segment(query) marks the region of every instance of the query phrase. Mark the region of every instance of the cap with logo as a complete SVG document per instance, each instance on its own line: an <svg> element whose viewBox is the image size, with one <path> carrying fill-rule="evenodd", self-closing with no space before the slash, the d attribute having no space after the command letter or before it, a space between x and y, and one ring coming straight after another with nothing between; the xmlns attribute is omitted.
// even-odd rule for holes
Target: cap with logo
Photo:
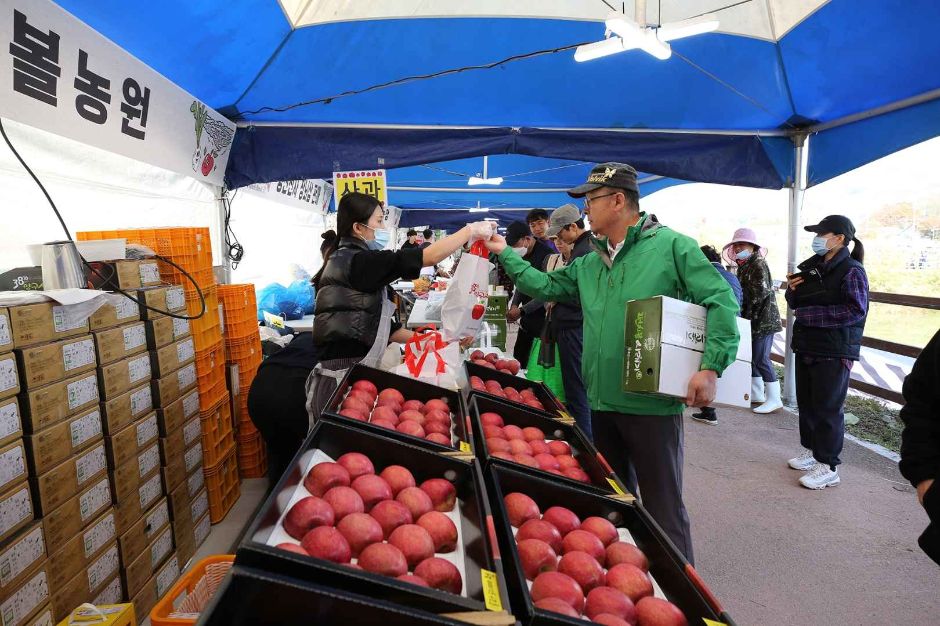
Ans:
<svg viewBox="0 0 940 626"><path fill-rule="evenodd" d="M515 246L518 241L524 237L531 236L531 232L527 224L519 221L515 221L510 223L507 229L507 233L505 238L508 245L512 247Z"/></svg>
<svg viewBox="0 0 940 626"><path fill-rule="evenodd" d="M567 191L568 195L575 198L582 198L589 192L602 187L614 187L639 192L637 181L637 172L632 166L623 163L610 162L597 165L591 170L586 183Z"/></svg>
<svg viewBox="0 0 940 626"><path fill-rule="evenodd" d="M547 232L547 236L554 237L565 227L576 222L582 218L580 210L574 204L566 204L552 211L550 218L550 223Z"/></svg>
<svg viewBox="0 0 940 626"><path fill-rule="evenodd" d="M828 233L839 234L844 235L846 244L854 240L855 234L855 228L850 219L845 216L839 215L831 215L824 218L817 224L804 227L804 230L821 235Z"/></svg>

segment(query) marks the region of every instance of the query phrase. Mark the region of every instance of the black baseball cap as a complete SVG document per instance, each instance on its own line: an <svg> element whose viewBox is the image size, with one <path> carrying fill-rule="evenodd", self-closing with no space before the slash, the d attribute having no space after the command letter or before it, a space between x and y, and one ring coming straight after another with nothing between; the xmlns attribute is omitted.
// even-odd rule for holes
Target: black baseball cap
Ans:
<svg viewBox="0 0 940 626"><path fill-rule="evenodd" d="M596 165L591 171L586 183L567 191L568 195L575 198L582 198L589 192L602 187L611 187L629 190L639 193L636 170L628 164L612 162Z"/></svg>
<svg viewBox="0 0 940 626"><path fill-rule="evenodd" d="M509 246L514 246L518 241L524 237L532 236L531 232L527 224L519 221L513 221L508 227L506 235L506 241Z"/></svg>
<svg viewBox="0 0 940 626"><path fill-rule="evenodd" d="M850 219L845 216L839 215L831 215L826 217L817 224L803 227L805 231L812 232L820 235L828 233L839 234L844 235L847 243L854 240L855 236L855 228Z"/></svg>

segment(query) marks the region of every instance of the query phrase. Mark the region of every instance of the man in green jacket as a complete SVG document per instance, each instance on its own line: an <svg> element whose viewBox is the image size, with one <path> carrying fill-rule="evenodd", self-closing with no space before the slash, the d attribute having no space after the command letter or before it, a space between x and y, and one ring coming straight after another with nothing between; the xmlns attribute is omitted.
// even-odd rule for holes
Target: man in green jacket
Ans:
<svg viewBox="0 0 940 626"><path fill-rule="evenodd" d="M717 378L735 359L739 339L735 318L738 306L730 287L708 262L695 241L660 224L655 216L640 212L636 170L627 164L603 163L592 170L586 183L567 192L574 198L584 198L585 213L597 238L593 241L594 253L582 256L564 268L549 274L538 271L507 247L502 236L495 235L486 243L522 292L540 300L581 302L584 326L582 370L592 414L592 426L595 444L630 490L640 493L644 506L690 562L694 562L688 515L682 499L683 437L683 403L680 399L622 392L626 302L661 295L694 302L707 308L707 337L700 370L690 379L685 405L704 407L714 400Z"/></svg>

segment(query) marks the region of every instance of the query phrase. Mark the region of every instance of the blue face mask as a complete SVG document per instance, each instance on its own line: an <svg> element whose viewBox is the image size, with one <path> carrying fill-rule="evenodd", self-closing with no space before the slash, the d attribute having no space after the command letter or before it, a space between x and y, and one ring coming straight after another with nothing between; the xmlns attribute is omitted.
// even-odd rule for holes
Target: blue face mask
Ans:
<svg viewBox="0 0 940 626"><path fill-rule="evenodd" d="M752 255L752 251L748 249L744 249L735 254L735 258L739 260L744 260L748 259Z"/></svg>
<svg viewBox="0 0 940 626"><path fill-rule="evenodd" d="M827 245L828 238L817 236L813 239L811 247L815 254L820 256L824 256L830 251Z"/></svg>
<svg viewBox="0 0 940 626"><path fill-rule="evenodd" d="M390 240L390 234L388 230L383 228L379 229L373 228L365 224L362 224L367 228L373 230L374 235L374 239L365 241L368 249L376 251L384 250Z"/></svg>

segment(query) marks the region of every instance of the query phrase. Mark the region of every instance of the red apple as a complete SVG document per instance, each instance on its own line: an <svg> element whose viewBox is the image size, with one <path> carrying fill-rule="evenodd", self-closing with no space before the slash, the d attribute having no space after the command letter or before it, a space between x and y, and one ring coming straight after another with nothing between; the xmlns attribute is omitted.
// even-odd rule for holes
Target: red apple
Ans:
<svg viewBox="0 0 940 626"><path fill-rule="evenodd" d="M510 439L509 442L510 448L510 452L514 454L523 454L531 456L531 447L524 440L518 439Z"/></svg>
<svg viewBox="0 0 940 626"><path fill-rule="evenodd" d="M397 580L410 583L416 585L424 587L429 587L428 583L423 579L417 576L410 574L406 574L397 577Z"/></svg>
<svg viewBox="0 0 940 626"><path fill-rule="evenodd" d="M534 456L540 468L544 470L553 469L559 469L559 465L554 456L550 454L538 454Z"/></svg>
<svg viewBox="0 0 940 626"><path fill-rule="evenodd" d="M398 431L413 436L421 438L425 438L426 434L424 429L418 422L410 420L402 420L395 429Z"/></svg>
<svg viewBox="0 0 940 626"><path fill-rule="evenodd" d="M481 359L485 356L483 352L481 350L477 349L471 352L469 358L472 359Z"/></svg>
<svg viewBox="0 0 940 626"><path fill-rule="evenodd" d="M456 594L460 594L463 585L462 578L459 571L453 563L444 559L437 557L431 557L423 561L416 566L414 570L414 574L425 580L433 588L450 592Z"/></svg>
<svg viewBox="0 0 940 626"><path fill-rule="evenodd" d="M575 580L564 574L549 571L538 575L533 582L530 592L531 597L534 602L551 597L560 599L580 613L584 606L584 596L581 588Z"/></svg>
<svg viewBox="0 0 940 626"><path fill-rule="evenodd" d="M592 589L587 595L585 607L585 613L589 620L600 614L611 614L622 618L629 622L635 621L636 617L634 605L624 594L614 588L602 586Z"/></svg>
<svg viewBox="0 0 940 626"><path fill-rule="evenodd" d="M581 524L581 530L590 532L599 538L606 547L619 539L619 535L615 526L609 520L596 516L585 518Z"/></svg>
<svg viewBox="0 0 940 626"><path fill-rule="evenodd" d="M412 400L407 400L402 403L402 410L413 410L421 412L424 406L424 403L418 400Z"/></svg>
<svg viewBox="0 0 940 626"><path fill-rule="evenodd" d="M358 563L364 570L375 573L393 577L401 576L407 573L408 565L405 557L397 547L386 543L375 543L366 547L359 556Z"/></svg>
<svg viewBox="0 0 940 626"><path fill-rule="evenodd" d="M424 414L428 423L435 422L443 423L449 426L451 422L450 414L446 412L434 409L426 410Z"/></svg>
<svg viewBox="0 0 940 626"><path fill-rule="evenodd" d="M427 420L426 416L418 410L412 409L404 409L398 416L401 421L412 421L423 426Z"/></svg>
<svg viewBox="0 0 940 626"><path fill-rule="evenodd" d="M391 533L400 526L413 523L414 519L410 511L405 505L400 502L391 500L385 500L376 504L370 512L370 514L376 521L379 525L382 531L383 537L387 539Z"/></svg>
<svg viewBox="0 0 940 626"><path fill-rule="evenodd" d="M347 395L347 398L355 398L360 400L370 407L374 405L375 400L375 396L373 396L364 390L358 389L351 389Z"/></svg>
<svg viewBox="0 0 940 626"><path fill-rule="evenodd" d="M548 442L550 453L556 456L570 455L570 445L566 442L562 440L554 440Z"/></svg>
<svg viewBox="0 0 940 626"><path fill-rule="evenodd" d="M373 396L378 396L378 390L376 386L371 381L365 380L360 380L353 382L352 389L361 389L367 392Z"/></svg>
<svg viewBox="0 0 940 626"><path fill-rule="evenodd" d="M332 508L335 514L335 519L337 522L347 515L354 513L361 513L365 511L364 503L360 495L351 487L338 486L331 489L324 494L323 498Z"/></svg>
<svg viewBox="0 0 940 626"><path fill-rule="evenodd" d="M529 446L532 451L533 456L536 456L540 454L550 454L549 446L546 442L537 440L527 441Z"/></svg>
<svg viewBox="0 0 940 626"><path fill-rule="evenodd" d="M493 412L487 412L480 415L481 422L485 425L490 425L500 427L504 426L504 421L502 417L498 414Z"/></svg>
<svg viewBox="0 0 940 626"><path fill-rule="evenodd" d="M400 405L404 403L405 399L401 392L396 389L390 388L386 388L378 393L378 398L381 399L386 398L395 400Z"/></svg>
<svg viewBox="0 0 940 626"><path fill-rule="evenodd" d="M522 524L516 535L516 541L521 541L527 539L538 539L550 545L556 553L562 550L562 536L558 530L550 523L546 521L538 519L531 519Z"/></svg>
<svg viewBox="0 0 940 626"><path fill-rule="evenodd" d="M381 477L373 474L369 474L358 477L351 483L351 487L362 497L366 512L370 511L378 502L385 500L391 500L393 497L392 487Z"/></svg>
<svg viewBox="0 0 940 626"><path fill-rule="evenodd" d="M539 465L535 458L530 455L526 454L513 454L513 460L517 463L531 467L535 468L539 468Z"/></svg>
<svg viewBox="0 0 940 626"><path fill-rule="evenodd" d="M433 478L423 482L420 487L431 499L434 505L434 510L442 512L448 512L454 509L457 494L455 486L447 480L439 478Z"/></svg>
<svg viewBox="0 0 940 626"><path fill-rule="evenodd" d="M416 523L427 531L434 543L436 553L447 553L455 550L458 539L458 532L455 524L449 517L437 511L429 511L418 518Z"/></svg>
<svg viewBox="0 0 940 626"><path fill-rule="evenodd" d="M508 515L511 525L518 528L527 521L533 519L538 519L540 516L540 511L534 500L525 494L518 492L513 492L504 497L504 505Z"/></svg>
<svg viewBox="0 0 940 626"><path fill-rule="evenodd" d="M545 409L544 405L540 401L536 399L527 399L524 403L528 406L544 411Z"/></svg>
<svg viewBox="0 0 940 626"><path fill-rule="evenodd" d="M435 398L428 400L425 404L425 410L429 412L433 410L440 411L446 415L449 415L450 411L450 408L447 402L442 399Z"/></svg>
<svg viewBox="0 0 940 626"><path fill-rule="evenodd" d="M453 445L448 436L437 432L432 432L425 437L426 440L446 446L453 447Z"/></svg>
<svg viewBox="0 0 940 626"><path fill-rule="evenodd" d="M565 469L576 468L580 468L580 464L578 460L574 457L570 455L555 455L560 468Z"/></svg>
<svg viewBox="0 0 940 626"><path fill-rule="evenodd" d="M282 542L284 543L277 544L276 548L295 553L307 556L309 556L307 552L300 545L288 542Z"/></svg>
<svg viewBox="0 0 940 626"><path fill-rule="evenodd" d="M433 510L433 503L430 497L421 489L417 487L410 487L402 490L396 497L396 501L401 503L406 506L411 514L413 519L417 519L426 513Z"/></svg>
<svg viewBox="0 0 940 626"><path fill-rule="evenodd" d="M374 474L374 466L367 456L357 452L349 452L341 456L337 459L337 463L343 466L349 473L351 481L362 475L367 474Z"/></svg>
<svg viewBox="0 0 940 626"><path fill-rule="evenodd" d="M400 465L389 465L378 475L386 481L391 488L393 495L397 496L399 492L408 487L412 487L416 486L416 482L410 470Z"/></svg>
<svg viewBox="0 0 940 626"><path fill-rule="evenodd" d="M546 597L534 603L535 606L540 609L562 614L570 617L579 618L581 613L577 611L567 603L557 598L551 597Z"/></svg>
<svg viewBox="0 0 940 626"><path fill-rule="evenodd" d="M653 595L653 585L648 575L641 569L633 565L623 563L610 568L607 573L607 585L619 590L635 603L639 602L642 598Z"/></svg>
<svg viewBox="0 0 940 626"><path fill-rule="evenodd" d="M388 543L400 549L403 553L410 568L414 567L422 561L433 556L435 552L434 543L429 533L421 526L414 524L408 524L397 527L388 537Z"/></svg>
<svg viewBox="0 0 940 626"><path fill-rule="evenodd" d="M529 580L534 580L540 573L557 570L557 555L550 545L538 539L529 538L518 541L516 546L525 577Z"/></svg>
<svg viewBox="0 0 940 626"><path fill-rule="evenodd" d="M484 383L485 390L491 394L498 395L504 395L503 388L497 381L489 380ZM492 367L492 365L487 365L487 367Z"/></svg>
<svg viewBox="0 0 940 626"><path fill-rule="evenodd" d="M483 431L484 437L489 438L503 438L503 428L495 425L483 424Z"/></svg>
<svg viewBox="0 0 940 626"><path fill-rule="evenodd" d="M401 403L394 398L389 397L383 398L379 397L376 402L376 408L383 406L389 407L391 409L398 415L402 410Z"/></svg>
<svg viewBox="0 0 940 626"><path fill-rule="evenodd" d="M595 616L592 621L597 624L605 626L630 626L636 622L629 622L615 615L607 613L602 613Z"/></svg>
<svg viewBox="0 0 940 626"><path fill-rule="evenodd" d="M524 440L524 436L521 428L515 425L509 424L511 425L506 425L503 429L504 433L504 437L509 440Z"/></svg>
<svg viewBox="0 0 940 626"><path fill-rule="evenodd" d="M388 421L396 425L399 421L399 417L392 407L386 406L378 406L372 411L371 416L372 421L374 422L379 419Z"/></svg>
<svg viewBox="0 0 940 626"><path fill-rule="evenodd" d="M606 562L608 567L612 567L619 564L624 563L630 564L635 566L648 573L649 565L647 557L637 546L626 542L617 541L608 545L606 549Z"/></svg>
<svg viewBox="0 0 940 626"><path fill-rule="evenodd" d="M559 506L552 506L543 513L542 519L552 524L564 536L580 527L580 520L577 515L567 508Z"/></svg>
<svg viewBox="0 0 940 626"><path fill-rule="evenodd" d="M284 519L283 525L285 532L295 539L301 540L307 532L316 527L323 526L333 526L335 519L334 510L328 502L318 497L310 496L298 500L290 509Z"/></svg>
<svg viewBox="0 0 940 626"><path fill-rule="evenodd" d="M502 438L494 437L492 438L486 438L486 444L491 454L498 452L510 452L511 449L510 442Z"/></svg>
<svg viewBox="0 0 940 626"><path fill-rule="evenodd" d="M383 530L379 523L371 516L365 513L354 513L344 517L337 525L337 529L347 541L351 549L352 556L357 557L366 546L383 540Z"/></svg>
<svg viewBox="0 0 940 626"><path fill-rule="evenodd" d="M484 356L483 359L491 363L495 364L499 359L499 355L496 353L489 353Z"/></svg>
<svg viewBox="0 0 940 626"><path fill-rule="evenodd" d="M522 401L521 395L518 392L518 391L511 387L507 387L502 390L507 400L509 400L513 402L517 402L521 403Z"/></svg>
<svg viewBox="0 0 940 626"><path fill-rule="evenodd" d="M351 560L352 551L348 542L340 531L333 527L325 526L320 526L308 532L301 541L302 548L311 556L337 563L347 563Z"/></svg>
<svg viewBox="0 0 940 626"><path fill-rule="evenodd" d="M390 421L383 419L373 419L371 422L372 425L383 428L391 430L396 430L397 428L396 424Z"/></svg>
<svg viewBox="0 0 940 626"><path fill-rule="evenodd" d="M590 483L591 481L590 476L580 468L567 468L562 470L562 473L567 477L583 483Z"/></svg>
<svg viewBox="0 0 940 626"><path fill-rule="evenodd" d="M532 389L527 387L521 390L520 395L525 399L536 399L535 393Z"/></svg>
<svg viewBox="0 0 940 626"><path fill-rule="evenodd" d="M596 587L603 586L605 582L605 573L602 567L592 555L578 551L572 551L565 554L558 563L558 571L572 577L580 586L586 594Z"/></svg>
<svg viewBox="0 0 940 626"><path fill-rule="evenodd" d="M580 551L585 552L595 558L600 565L604 566L605 554L605 549L603 543L594 534L580 529L569 532L563 539L563 547L562 551L566 554L573 551Z"/></svg>
<svg viewBox="0 0 940 626"><path fill-rule="evenodd" d="M507 368L512 375L517 375L519 371L520 367L520 362L514 359L508 359L507 362Z"/></svg>
<svg viewBox="0 0 940 626"><path fill-rule="evenodd" d="M309 492L315 496L320 497L327 491L333 487L338 486L348 486L351 482L351 478L348 471L342 466L336 463L330 462L322 462L314 466L308 473L304 480L304 486Z"/></svg>
<svg viewBox="0 0 940 626"><path fill-rule="evenodd" d="M478 391L485 391L485 386L483 382L478 379L476 380L471 381L471 388Z"/></svg>
<svg viewBox="0 0 940 626"><path fill-rule="evenodd" d="M510 461L514 461L514 457L510 452L506 451L498 451L494 452L491 452L491 457L498 458Z"/></svg>
<svg viewBox="0 0 940 626"><path fill-rule="evenodd" d="M368 422L368 413L357 410L350 408L344 408L339 411L340 415L357 421Z"/></svg>
<svg viewBox="0 0 940 626"><path fill-rule="evenodd" d="M428 435L429 434L436 433L442 435L450 435L450 424L445 422L435 421L429 421L424 425L424 429Z"/></svg>
<svg viewBox="0 0 940 626"><path fill-rule="evenodd" d="M349 396L342 401L341 408L344 409L350 409L368 415L372 409L372 405L359 398L353 396Z"/></svg>
<svg viewBox="0 0 940 626"><path fill-rule="evenodd" d="M639 624L643 626L687 626L688 622L680 609L670 602L659 598L651 597L645 597L636 603L636 612Z"/></svg>
<svg viewBox="0 0 940 626"><path fill-rule="evenodd" d="M528 441L536 440L540 441L544 441L546 437L544 432L540 428L530 426L523 428L523 435L525 440Z"/></svg>

